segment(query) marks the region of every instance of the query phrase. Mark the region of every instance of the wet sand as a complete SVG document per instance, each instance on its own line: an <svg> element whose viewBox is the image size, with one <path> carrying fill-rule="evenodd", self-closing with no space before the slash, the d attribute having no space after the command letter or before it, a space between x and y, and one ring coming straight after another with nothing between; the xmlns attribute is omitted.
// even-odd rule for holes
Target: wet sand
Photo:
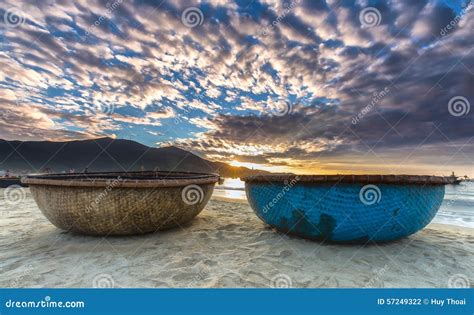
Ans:
<svg viewBox="0 0 474 315"><path fill-rule="evenodd" d="M82 236L64 232L50 224L43 216L28 191L26 197L20 204L10 206L0 199L0 287L7 287L457 287L474 286L474 229L436 224L431 224L421 232L400 241L378 245L341 245L320 243L292 237L276 232L258 219L246 202L231 202L217 198L212 199L204 210L189 226L152 234L130 237L110 237L106 238Z"/></svg>

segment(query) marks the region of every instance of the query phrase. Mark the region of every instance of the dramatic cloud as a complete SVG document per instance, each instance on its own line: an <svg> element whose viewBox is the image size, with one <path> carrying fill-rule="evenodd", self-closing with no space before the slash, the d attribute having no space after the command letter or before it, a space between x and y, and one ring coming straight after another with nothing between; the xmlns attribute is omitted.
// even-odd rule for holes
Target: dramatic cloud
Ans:
<svg viewBox="0 0 474 315"><path fill-rule="evenodd" d="M225 161L231 160L283 170L310 169L315 171L367 171L400 172L412 168L416 172L440 173L451 168L472 173L474 110L469 109L474 102L474 36L474 3L467 1L404 0L390 1L241 0L237 1L144 1L120 0L98 1L10 1L0 2L0 138L28 140L35 139L73 139L103 136L128 137L150 145L178 145L214 159ZM433 165L425 170L418 168L420 164Z"/></svg>

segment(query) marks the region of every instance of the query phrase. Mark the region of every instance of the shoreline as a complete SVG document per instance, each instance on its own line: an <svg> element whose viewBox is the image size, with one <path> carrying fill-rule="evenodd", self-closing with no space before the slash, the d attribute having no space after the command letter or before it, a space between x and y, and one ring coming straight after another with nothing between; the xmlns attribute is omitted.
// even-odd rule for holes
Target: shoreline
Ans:
<svg viewBox="0 0 474 315"><path fill-rule="evenodd" d="M451 232L464 234L469 235L474 235L474 230L473 228L458 226L450 224L438 223L430 223L423 229L428 229L443 230Z"/></svg>
<svg viewBox="0 0 474 315"><path fill-rule="evenodd" d="M233 203L244 204L249 205L248 201L246 200L245 200L234 198L220 196L216 196L212 195L211 198L211 200L215 200L224 202Z"/></svg>

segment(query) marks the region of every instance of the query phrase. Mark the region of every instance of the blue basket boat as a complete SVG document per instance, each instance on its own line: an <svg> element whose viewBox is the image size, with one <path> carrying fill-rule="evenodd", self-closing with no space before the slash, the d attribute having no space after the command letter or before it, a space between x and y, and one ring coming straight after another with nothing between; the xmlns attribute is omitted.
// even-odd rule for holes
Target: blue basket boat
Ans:
<svg viewBox="0 0 474 315"><path fill-rule="evenodd" d="M332 175L328 176L273 174L271 175L258 175L242 178L245 182L247 198L254 211L261 220L280 231L312 239L336 242L354 242L359 243L392 241L408 236L420 230L430 222L438 211L444 197L445 189L444 185L450 184L450 179L445 177L397 175Z"/></svg>

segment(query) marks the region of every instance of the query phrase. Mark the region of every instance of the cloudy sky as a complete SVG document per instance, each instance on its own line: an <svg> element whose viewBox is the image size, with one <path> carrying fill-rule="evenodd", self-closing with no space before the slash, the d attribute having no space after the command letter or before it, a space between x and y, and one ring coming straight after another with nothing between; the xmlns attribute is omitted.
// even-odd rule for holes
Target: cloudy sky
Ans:
<svg viewBox="0 0 474 315"><path fill-rule="evenodd" d="M23 140L58 140L95 138L105 136L130 139L152 146L176 145L210 159L275 171L291 171L301 173L399 173L446 174L451 171L474 176L474 109L469 108L474 101L474 4L466 1L402 0L398 1L294 0L135 1L131 0L86 1L44 0L32 1L0 1L0 138Z"/></svg>

